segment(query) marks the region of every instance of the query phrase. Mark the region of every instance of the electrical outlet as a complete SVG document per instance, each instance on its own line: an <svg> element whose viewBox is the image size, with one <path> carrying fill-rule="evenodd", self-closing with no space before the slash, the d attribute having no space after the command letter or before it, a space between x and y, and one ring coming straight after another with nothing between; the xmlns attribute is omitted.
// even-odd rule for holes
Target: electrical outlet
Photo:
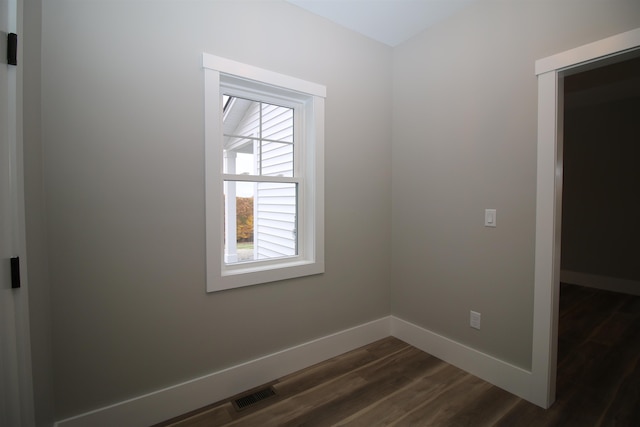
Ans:
<svg viewBox="0 0 640 427"><path fill-rule="evenodd" d="M480 330L481 324L481 313L473 311L470 311L470 326L473 328Z"/></svg>

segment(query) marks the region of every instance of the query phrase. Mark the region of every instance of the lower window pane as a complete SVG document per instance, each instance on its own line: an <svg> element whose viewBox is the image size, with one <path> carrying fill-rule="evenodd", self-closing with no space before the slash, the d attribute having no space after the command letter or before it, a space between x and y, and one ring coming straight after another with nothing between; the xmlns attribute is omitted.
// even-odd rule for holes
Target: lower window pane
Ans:
<svg viewBox="0 0 640 427"><path fill-rule="evenodd" d="M224 193L225 197L225 238L224 251L226 264L264 260L295 256L298 254L297 230L297 183L252 183L236 181L225 181ZM235 203L229 202L235 199Z"/></svg>

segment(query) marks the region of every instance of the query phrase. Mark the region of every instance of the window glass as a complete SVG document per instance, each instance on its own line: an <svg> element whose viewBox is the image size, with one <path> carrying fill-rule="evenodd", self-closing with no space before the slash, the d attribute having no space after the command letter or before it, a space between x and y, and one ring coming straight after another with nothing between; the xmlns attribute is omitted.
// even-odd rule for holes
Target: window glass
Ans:
<svg viewBox="0 0 640 427"><path fill-rule="evenodd" d="M260 260L268 260L294 256L298 255L297 226L297 184L261 182L257 183L230 181L225 181L225 214L236 220L225 225L225 263L230 264Z"/></svg>
<svg viewBox="0 0 640 427"><path fill-rule="evenodd" d="M294 109L258 101L241 98L228 95L224 95L223 103L224 159L236 159L224 163L224 173L231 174L242 174L289 177L294 176Z"/></svg>

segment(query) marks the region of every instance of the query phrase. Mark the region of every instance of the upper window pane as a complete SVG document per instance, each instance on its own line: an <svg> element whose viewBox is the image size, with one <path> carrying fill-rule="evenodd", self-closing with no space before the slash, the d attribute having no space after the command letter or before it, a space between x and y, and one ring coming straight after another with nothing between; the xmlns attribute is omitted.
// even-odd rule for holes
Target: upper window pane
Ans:
<svg viewBox="0 0 640 427"><path fill-rule="evenodd" d="M244 174L270 176L294 177L294 109L263 102L228 95L224 95L223 102L223 117L224 151L225 160L223 172L229 174ZM243 159L242 163L232 159Z"/></svg>

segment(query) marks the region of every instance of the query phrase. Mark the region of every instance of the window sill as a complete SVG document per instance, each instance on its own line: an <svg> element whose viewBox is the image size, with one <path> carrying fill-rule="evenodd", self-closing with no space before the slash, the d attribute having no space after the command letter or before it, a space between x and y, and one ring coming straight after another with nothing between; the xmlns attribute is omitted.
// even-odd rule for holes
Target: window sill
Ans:
<svg viewBox="0 0 640 427"><path fill-rule="evenodd" d="M253 266L249 265L235 268L226 268L222 270L220 275L208 278L207 292L214 292L241 287L255 285L306 276L320 274L324 273L324 263L319 261L299 260L295 260L290 262L280 262L276 265L263 266Z"/></svg>

